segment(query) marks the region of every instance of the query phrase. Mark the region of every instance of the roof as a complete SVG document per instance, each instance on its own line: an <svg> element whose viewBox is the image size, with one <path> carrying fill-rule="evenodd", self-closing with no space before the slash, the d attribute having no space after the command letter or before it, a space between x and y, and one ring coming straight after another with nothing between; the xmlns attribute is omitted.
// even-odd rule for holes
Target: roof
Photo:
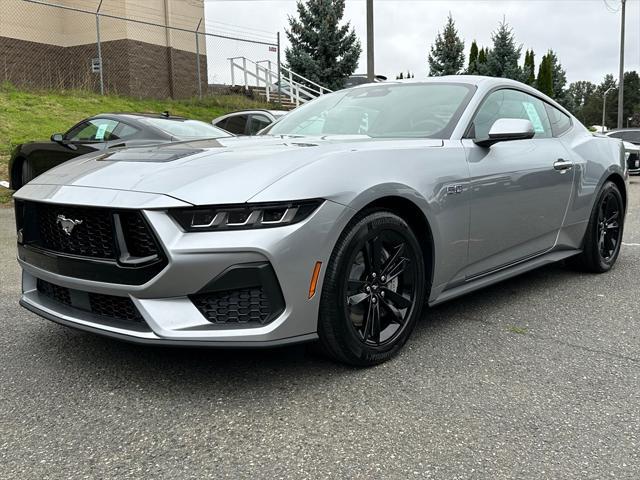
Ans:
<svg viewBox="0 0 640 480"><path fill-rule="evenodd" d="M173 120L187 120L187 118L179 116L169 115L168 116L162 113L148 113L126 112L109 112L95 115L90 118L103 117L123 117L132 119L141 118L157 118Z"/></svg>

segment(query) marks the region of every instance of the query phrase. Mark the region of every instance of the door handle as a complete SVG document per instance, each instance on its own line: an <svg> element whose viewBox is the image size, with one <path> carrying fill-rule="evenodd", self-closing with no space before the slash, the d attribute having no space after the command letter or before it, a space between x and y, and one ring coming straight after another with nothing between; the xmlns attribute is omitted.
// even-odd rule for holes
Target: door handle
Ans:
<svg viewBox="0 0 640 480"><path fill-rule="evenodd" d="M554 169L560 171L561 173L565 173L566 171L571 169L573 167L573 163L570 161L559 158L553 165Z"/></svg>

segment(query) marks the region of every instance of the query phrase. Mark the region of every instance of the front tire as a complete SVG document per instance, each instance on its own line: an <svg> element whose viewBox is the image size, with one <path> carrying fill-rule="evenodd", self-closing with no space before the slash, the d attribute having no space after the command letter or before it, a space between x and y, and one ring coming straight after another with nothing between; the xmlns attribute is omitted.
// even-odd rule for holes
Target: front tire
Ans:
<svg viewBox="0 0 640 480"><path fill-rule="evenodd" d="M425 274L423 253L415 234L403 219L389 211L376 211L360 214L350 223L340 237L330 259L325 276L320 308L318 331L321 346L327 354L338 361L357 366L372 366L390 359L402 348L413 330L420 315L425 296Z"/></svg>
<svg viewBox="0 0 640 480"><path fill-rule="evenodd" d="M584 271L596 273L604 273L611 269L619 256L623 235L625 211L623 198L615 183L607 181L602 188L596 200L584 238L583 252L573 259L574 266Z"/></svg>

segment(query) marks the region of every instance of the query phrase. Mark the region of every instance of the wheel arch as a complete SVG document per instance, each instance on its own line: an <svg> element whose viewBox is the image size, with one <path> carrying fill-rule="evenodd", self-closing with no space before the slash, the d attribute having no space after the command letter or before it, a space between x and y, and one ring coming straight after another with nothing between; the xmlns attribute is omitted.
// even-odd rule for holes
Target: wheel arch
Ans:
<svg viewBox="0 0 640 480"><path fill-rule="evenodd" d="M625 212L627 211L628 199L627 188L626 183L624 179L620 174L616 173L612 173L605 179L605 183L608 181L612 181L618 188L622 196Z"/></svg>
<svg viewBox="0 0 640 480"><path fill-rule="evenodd" d="M418 238L420 244L427 248L423 248L423 256L425 264L426 280L429 291L433 283L434 276L435 256L435 245L433 231L430 223L427 217L423 211L417 204L406 198L394 195L381 197L369 202L360 209L358 213L364 212L370 210L387 210L397 215L407 223Z"/></svg>

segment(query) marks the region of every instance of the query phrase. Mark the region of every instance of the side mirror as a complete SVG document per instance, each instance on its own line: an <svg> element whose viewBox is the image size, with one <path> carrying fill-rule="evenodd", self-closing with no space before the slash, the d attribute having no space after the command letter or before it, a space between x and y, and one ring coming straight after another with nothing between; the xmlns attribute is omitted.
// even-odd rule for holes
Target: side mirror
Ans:
<svg viewBox="0 0 640 480"><path fill-rule="evenodd" d="M498 142L518 140L529 139L534 138L535 132L531 120L503 118L495 121L491 128L487 139L477 139L473 142L482 147L489 147Z"/></svg>
<svg viewBox="0 0 640 480"><path fill-rule="evenodd" d="M63 134L59 133L54 133L50 138L52 142L61 143L65 140L64 139Z"/></svg>

